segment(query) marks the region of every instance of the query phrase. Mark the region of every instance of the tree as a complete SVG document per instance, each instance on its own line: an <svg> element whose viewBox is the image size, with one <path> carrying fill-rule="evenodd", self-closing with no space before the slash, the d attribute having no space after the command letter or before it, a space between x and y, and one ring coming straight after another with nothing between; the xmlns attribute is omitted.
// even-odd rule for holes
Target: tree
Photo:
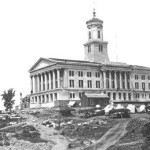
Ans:
<svg viewBox="0 0 150 150"><path fill-rule="evenodd" d="M6 92L5 90L4 93L0 96L2 96L2 100L4 100L4 105L6 109L4 110L9 111L7 110L11 111L12 108L15 101L16 100L13 100L14 95L15 97L15 92L12 88L10 89Z"/></svg>

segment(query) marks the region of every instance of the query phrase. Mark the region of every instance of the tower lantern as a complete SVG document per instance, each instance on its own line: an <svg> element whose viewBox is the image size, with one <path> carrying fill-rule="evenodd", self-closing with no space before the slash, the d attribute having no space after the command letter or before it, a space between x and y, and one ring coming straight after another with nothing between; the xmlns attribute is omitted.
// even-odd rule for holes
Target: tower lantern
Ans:
<svg viewBox="0 0 150 150"><path fill-rule="evenodd" d="M104 41L103 40L103 21L97 18L96 17L96 13L94 8L93 11L93 18L89 20L86 22L88 30L88 41L84 44L85 50L85 60L87 61L101 63L105 63L109 61L107 50L107 46L108 42Z"/></svg>

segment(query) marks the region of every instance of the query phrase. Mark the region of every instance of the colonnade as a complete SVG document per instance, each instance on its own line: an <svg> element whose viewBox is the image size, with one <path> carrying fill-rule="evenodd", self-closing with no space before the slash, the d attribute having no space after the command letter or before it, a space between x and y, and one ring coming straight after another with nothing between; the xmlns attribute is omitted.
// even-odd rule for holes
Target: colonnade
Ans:
<svg viewBox="0 0 150 150"><path fill-rule="evenodd" d="M61 79L60 75L61 69L55 69L53 70L52 70L36 74L31 76L31 89L32 93L34 93L44 91L51 90L53 89L60 88L61 84L60 81L61 83Z"/></svg>
<svg viewBox="0 0 150 150"><path fill-rule="evenodd" d="M102 88L105 89L130 89L131 87L131 74L130 72L120 71L105 70L100 72L101 74L100 73L102 84Z"/></svg>

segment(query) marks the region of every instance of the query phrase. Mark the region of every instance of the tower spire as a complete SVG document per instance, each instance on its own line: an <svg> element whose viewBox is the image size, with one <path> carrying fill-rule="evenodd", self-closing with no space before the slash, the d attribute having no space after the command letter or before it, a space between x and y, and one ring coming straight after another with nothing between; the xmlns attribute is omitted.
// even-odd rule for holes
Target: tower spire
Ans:
<svg viewBox="0 0 150 150"><path fill-rule="evenodd" d="M93 18L97 17L96 16L95 5L95 0L93 2Z"/></svg>
<svg viewBox="0 0 150 150"><path fill-rule="evenodd" d="M95 8L93 8L93 18L97 17L96 16Z"/></svg>

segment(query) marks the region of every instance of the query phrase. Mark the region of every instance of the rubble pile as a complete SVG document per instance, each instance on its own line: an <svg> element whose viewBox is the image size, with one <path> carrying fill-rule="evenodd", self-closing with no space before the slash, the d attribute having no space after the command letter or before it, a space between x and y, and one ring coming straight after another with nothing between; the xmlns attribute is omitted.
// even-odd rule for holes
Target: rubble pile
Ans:
<svg viewBox="0 0 150 150"><path fill-rule="evenodd" d="M113 121L101 120L89 120L91 121L81 122L71 122L65 126L65 127L62 131L61 129L61 134L67 138L68 138L69 143L68 148L82 147L90 145L94 143L104 135L108 129L110 129L115 123L116 125L116 121L112 120Z"/></svg>

